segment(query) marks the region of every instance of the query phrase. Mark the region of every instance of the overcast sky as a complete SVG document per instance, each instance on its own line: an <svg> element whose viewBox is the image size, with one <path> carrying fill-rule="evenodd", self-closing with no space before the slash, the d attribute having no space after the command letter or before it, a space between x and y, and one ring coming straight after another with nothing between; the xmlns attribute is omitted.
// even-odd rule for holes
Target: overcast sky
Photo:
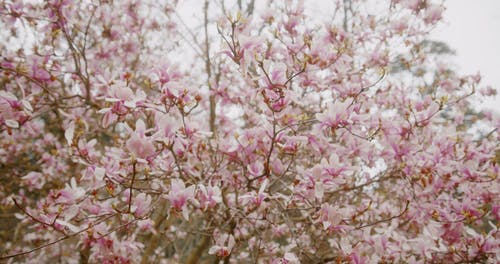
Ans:
<svg viewBox="0 0 500 264"><path fill-rule="evenodd" d="M447 0L445 3L447 9L444 14L444 22L439 25L431 35L433 39L444 41L457 53L454 61L458 65L460 73L474 73L478 71L483 75L483 85L490 84L500 93L500 0ZM484 103L483 107L493 108L500 112L500 96L497 96L495 99Z"/></svg>

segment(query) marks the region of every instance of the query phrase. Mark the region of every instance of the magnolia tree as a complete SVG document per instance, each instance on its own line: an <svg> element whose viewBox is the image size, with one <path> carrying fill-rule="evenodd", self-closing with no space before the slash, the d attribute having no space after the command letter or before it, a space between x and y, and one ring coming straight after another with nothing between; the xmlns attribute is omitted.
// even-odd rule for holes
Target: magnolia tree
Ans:
<svg viewBox="0 0 500 264"><path fill-rule="evenodd" d="M442 17L443 3L426 0L394 0L390 1L344 0L328 4L316 1L189 1L197 16L187 19L180 8L190 8L176 1L51 0L47 1L1 0L0 5L1 50L0 71L0 209L1 213L0 260L9 263L426 263L498 263L500 259L500 178L499 117L493 112L475 112L474 107L482 97L495 95L493 88L479 86L480 75L459 76L449 64L447 56L435 51L441 47L426 36Z"/></svg>

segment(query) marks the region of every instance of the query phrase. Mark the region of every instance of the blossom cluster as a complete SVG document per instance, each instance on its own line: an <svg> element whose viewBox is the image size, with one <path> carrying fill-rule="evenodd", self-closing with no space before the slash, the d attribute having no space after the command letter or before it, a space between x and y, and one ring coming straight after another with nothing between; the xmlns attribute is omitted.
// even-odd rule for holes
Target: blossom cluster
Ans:
<svg viewBox="0 0 500 264"><path fill-rule="evenodd" d="M441 20L444 6L431 0L334 1L331 18L310 14L315 1L200 1L194 4L199 11L192 27L179 12L183 4L177 1L148 1L0 0L0 217L0 260L9 262L55 263L282 263L500 263L500 132L500 116L495 111L476 111L475 106L482 98L495 95L494 89L482 87L480 74L458 75L443 54L434 52L427 32Z"/></svg>

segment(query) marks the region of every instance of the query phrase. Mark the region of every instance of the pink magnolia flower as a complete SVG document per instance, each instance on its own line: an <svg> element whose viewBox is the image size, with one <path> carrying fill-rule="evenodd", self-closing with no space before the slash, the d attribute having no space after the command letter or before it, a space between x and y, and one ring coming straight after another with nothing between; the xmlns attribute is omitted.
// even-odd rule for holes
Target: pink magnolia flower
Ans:
<svg viewBox="0 0 500 264"><path fill-rule="evenodd" d="M335 177L340 175L344 172L350 169L350 166L346 165L345 163L341 162L339 157L336 153L332 153L329 158L328 162L327 163L325 159L322 159L321 164L323 166L326 168L326 172L331 176Z"/></svg>
<svg viewBox="0 0 500 264"><path fill-rule="evenodd" d="M316 114L316 118L321 124L321 125L325 127L336 128L340 126L344 126L348 124L348 119L350 114L347 111L348 106L349 108L350 103L348 100L343 102L338 102L329 105L329 106L325 112Z"/></svg>
<svg viewBox="0 0 500 264"><path fill-rule="evenodd" d="M254 58L255 54L257 54L260 50L260 48L264 42L264 40L260 37L254 36L240 35L239 38L240 45L240 49L238 54L235 54L239 57L240 61L239 60L240 64L245 71L246 71L247 67L246 67ZM229 52L228 51L229 57L230 57L237 62L238 58L233 58L233 55ZM246 74L246 72L243 73Z"/></svg>
<svg viewBox="0 0 500 264"><path fill-rule="evenodd" d="M373 67L376 66L386 66L389 62L389 60L387 52L383 50L380 50L380 48L378 45L373 52L368 56L369 58L369 65Z"/></svg>
<svg viewBox="0 0 500 264"><path fill-rule="evenodd" d="M48 65L49 57L50 56L46 56L42 59L41 57L33 56L32 59L33 59L31 67L31 73L33 78L38 80L42 82L51 82L51 74L44 68L39 66Z"/></svg>
<svg viewBox="0 0 500 264"><path fill-rule="evenodd" d="M258 206L262 205L261 204L267 196L267 194L265 194L265 191L268 184L269 180L266 178L261 185L259 189L259 191L257 195L251 200Z"/></svg>
<svg viewBox="0 0 500 264"><path fill-rule="evenodd" d="M331 205L324 203L326 204L323 204L319 212L319 219L322 223L325 230L329 229L333 229L338 225L341 223L343 214L342 213L340 209Z"/></svg>
<svg viewBox="0 0 500 264"><path fill-rule="evenodd" d="M491 211L493 216L496 221L500 221L500 204L494 204L492 207Z"/></svg>
<svg viewBox="0 0 500 264"><path fill-rule="evenodd" d="M87 142L85 139L80 139L78 142L78 151L80 155L87 157L89 157L89 159L95 159L101 153L96 152L95 147L97 143L97 141L95 138Z"/></svg>
<svg viewBox="0 0 500 264"><path fill-rule="evenodd" d="M245 203L251 202L255 206L260 206L264 200L268 195L265 192L265 190L269 181L268 179L265 179L262 183L257 194L253 191L247 194L240 196L239 198Z"/></svg>
<svg viewBox="0 0 500 264"><path fill-rule="evenodd" d="M285 83L286 79L286 72L287 68L285 64L281 62L274 62L267 60L265 61L264 62L264 67L269 75L270 80L268 80L266 77L265 82L266 82L268 86L273 85L279 85ZM269 84L269 81L273 82Z"/></svg>
<svg viewBox="0 0 500 264"><path fill-rule="evenodd" d="M137 225L139 229L140 230L144 232L150 232L153 234L157 234L157 230L156 232L154 221L151 219L145 219L137 221Z"/></svg>
<svg viewBox="0 0 500 264"><path fill-rule="evenodd" d="M68 125L66 129L64 134L65 138L67 141L68 145L72 146L71 145L73 144L73 140L75 129L75 122L72 120Z"/></svg>
<svg viewBox="0 0 500 264"><path fill-rule="evenodd" d="M135 94L132 89L123 81L114 81L109 86L108 93L108 97L104 98L107 102L111 102L113 103L112 107L104 108L98 111L99 113L104 114L103 121L103 126L106 127L118 119L118 116L125 115L138 106L143 105L146 98L146 94L141 90L137 90ZM104 87L108 87L107 83ZM105 83L105 80L101 81ZM101 77L100 79L105 79Z"/></svg>
<svg viewBox="0 0 500 264"><path fill-rule="evenodd" d="M13 94L9 92L0 91L0 126L4 123L7 127L14 128L18 128L28 120L33 111L31 104L25 99L20 100Z"/></svg>
<svg viewBox="0 0 500 264"><path fill-rule="evenodd" d="M402 3L405 7L414 11L417 11L419 8L421 4L421 0L403 0Z"/></svg>
<svg viewBox="0 0 500 264"><path fill-rule="evenodd" d="M167 197L171 204L171 206L177 210L182 210L183 217L187 220L189 220L189 217L187 209L188 202L194 198L195 190L195 186L193 185L187 188L185 187L185 183L180 179L172 179L171 184L171 188L170 192Z"/></svg>
<svg viewBox="0 0 500 264"><path fill-rule="evenodd" d="M391 24L392 29L398 33L403 33L408 27L408 17L406 17L398 20L394 20Z"/></svg>
<svg viewBox="0 0 500 264"><path fill-rule="evenodd" d="M320 200L323 198L324 194L324 184L322 178L322 173L323 169L321 166L317 165L312 169L312 180L314 183L314 197Z"/></svg>
<svg viewBox="0 0 500 264"><path fill-rule="evenodd" d="M175 119L167 115L159 114L156 117L156 126L158 130L155 134L154 137L156 140L165 142L166 144L170 143L168 142L173 139L178 128L178 124Z"/></svg>
<svg viewBox="0 0 500 264"><path fill-rule="evenodd" d="M264 169L262 162L258 161L256 161L252 163L248 165L247 164L247 168L250 174L254 176L259 176L263 173Z"/></svg>
<svg viewBox="0 0 500 264"><path fill-rule="evenodd" d="M433 24L440 20L442 18L442 14L445 8L440 5L432 4L428 6L425 11L425 16L424 21L429 24Z"/></svg>
<svg viewBox="0 0 500 264"><path fill-rule="evenodd" d="M6 16L6 21L13 24L18 19L24 14L24 3L21 1L17 1L19 2L13 2L13 4L7 4L7 6L10 12L10 16Z"/></svg>
<svg viewBox="0 0 500 264"><path fill-rule="evenodd" d="M136 123L136 130L132 133L131 137L127 140L126 145L127 149L137 157L141 159L146 159L150 157L155 153L155 149L153 144L145 135L145 125L143 121L139 119Z"/></svg>
<svg viewBox="0 0 500 264"><path fill-rule="evenodd" d="M22 177L23 182L28 188L31 191L35 189L41 189L45 183L45 179L42 173L33 171L31 172L30 172L26 175Z"/></svg>
<svg viewBox="0 0 500 264"><path fill-rule="evenodd" d="M151 204L151 197L145 193L141 193L137 195L133 201L131 209L131 213L132 211L136 217L141 217L145 215L149 210L149 208Z"/></svg>
<svg viewBox="0 0 500 264"><path fill-rule="evenodd" d="M59 196L56 201L56 202L60 203L69 204L74 204L84 196L86 192L85 191L82 187L78 187L78 186L74 177L72 178L71 179L70 184L66 184L66 188L60 191L59 192Z"/></svg>
<svg viewBox="0 0 500 264"><path fill-rule="evenodd" d="M130 101L134 98L134 93L131 88L128 87L125 82L121 81L116 81L109 87L110 89L111 94L112 98L114 98L125 101Z"/></svg>
<svg viewBox="0 0 500 264"><path fill-rule="evenodd" d="M224 234L217 237L215 245L210 248L209 250L209 254L213 255L214 254L218 256L223 258L229 256L235 244L235 239L233 235Z"/></svg>
<svg viewBox="0 0 500 264"><path fill-rule="evenodd" d="M215 207L218 204L222 202L222 197L220 188L217 186L209 186L211 185L206 186L202 184L198 184L200 190L199 197L200 207L204 209L211 208Z"/></svg>

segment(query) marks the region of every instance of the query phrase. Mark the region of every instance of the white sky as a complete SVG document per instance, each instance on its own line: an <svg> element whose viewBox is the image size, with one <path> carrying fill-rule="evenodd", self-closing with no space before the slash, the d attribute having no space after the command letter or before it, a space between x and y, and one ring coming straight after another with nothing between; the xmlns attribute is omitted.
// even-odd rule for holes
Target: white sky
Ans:
<svg viewBox="0 0 500 264"><path fill-rule="evenodd" d="M447 9L444 14L444 22L439 25L431 35L432 39L439 40L447 43L450 47L456 51L456 56L453 60L458 65L460 73L472 73L481 72L483 79L482 85L492 85L500 94L500 0L448 0L444 3ZM500 96L497 95L495 99L486 102L479 107L481 108L490 108L500 111Z"/></svg>

